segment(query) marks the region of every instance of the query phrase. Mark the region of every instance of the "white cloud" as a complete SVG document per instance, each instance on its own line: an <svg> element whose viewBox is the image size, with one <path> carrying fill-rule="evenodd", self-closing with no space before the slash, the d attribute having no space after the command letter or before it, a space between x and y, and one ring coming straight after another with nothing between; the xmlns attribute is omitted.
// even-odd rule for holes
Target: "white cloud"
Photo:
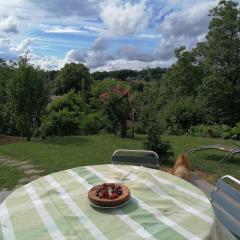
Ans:
<svg viewBox="0 0 240 240"><path fill-rule="evenodd" d="M0 38L0 49L3 48L8 48L10 44L10 38L6 37L7 38Z"/></svg>
<svg viewBox="0 0 240 240"><path fill-rule="evenodd" d="M19 28L19 24L16 18L12 16L9 16L9 17L2 19L0 19L0 32L7 33L5 34L16 33L14 34L18 33L19 29L17 28Z"/></svg>
<svg viewBox="0 0 240 240"><path fill-rule="evenodd" d="M84 32L80 30L75 27L71 26L63 26L57 25L59 26L49 26L45 27L44 32L49 33L79 33Z"/></svg>
<svg viewBox="0 0 240 240"><path fill-rule="evenodd" d="M101 36L97 38L93 43L91 49L95 51L102 50L106 50L108 46L108 40L105 36Z"/></svg>
<svg viewBox="0 0 240 240"><path fill-rule="evenodd" d="M20 54L24 53L29 50L30 45L36 40L33 38L27 38L23 40L20 44L15 47L10 48L12 52L17 53L15 54Z"/></svg>
<svg viewBox="0 0 240 240"><path fill-rule="evenodd" d="M109 71L114 70L125 69L140 70L144 68L151 67L149 68L162 67L168 67L175 62L175 59L172 59L168 61L155 61L148 63L150 62L135 61L131 61L124 59L116 59L118 60L111 61L105 62L107 63L103 66L94 68L91 69L91 72L98 71Z"/></svg>
<svg viewBox="0 0 240 240"><path fill-rule="evenodd" d="M146 1L143 0L138 3L132 4L129 2L124 3L120 0L107 0L102 6L102 11L100 15L103 22L108 28L110 30L110 34L120 36L125 36L134 34L139 32L143 30L148 26L148 22L150 17L150 13L146 6Z"/></svg>
<svg viewBox="0 0 240 240"><path fill-rule="evenodd" d="M207 31L209 20L208 14L209 10L213 8L216 4L216 2L214 1L204 1L199 3L189 6L191 7L180 9L182 10L176 10L171 13L165 17L164 21L162 22L160 30L164 31L165 35L177 37L182 37L180 36L189 37L196 37L200 35L201 35Z"/></svg>
<svg viewBox="0 0 240 240"><path fill-rule="evenodd" d="M58 18L72 16L93 16L96 14L98 6L102 1L102 0L49 0L27 0L27 2L31 3L37 7L38 8L42 9L50 16L57 16Z"/></svg>
<svg viewBox="0 0 240 240"><path fill-rule="evenodd" d="M39 69L50 70L57 70L63 67L65 63L65 59L60 59L53 57L47 57L34 54L30 54L30 62L37 67L41 68Z"/></svg>
<svg viewBox="0 0 240 240"><path fill-rule="evenodd" d="M66 53L65 60L67 62L84 62L86 61L86 57L87 57L86 51L76 50L73 49L71 50L70 51Z"/></svg>

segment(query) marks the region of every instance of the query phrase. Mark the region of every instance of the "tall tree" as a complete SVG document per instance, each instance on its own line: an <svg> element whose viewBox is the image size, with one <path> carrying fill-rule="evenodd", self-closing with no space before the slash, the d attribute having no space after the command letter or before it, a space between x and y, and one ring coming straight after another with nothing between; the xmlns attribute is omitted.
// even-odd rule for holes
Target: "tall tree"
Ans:
<svg viewBox="0 0 240 240"><path fill-rule="evenodd" d="M83 64L73 63L68 63L70 64L65 64L65 65L58 74L57 77L55 84L55 92L58 94L63 94L69 92L70 90L74 90L76 92L81 92L84 98L85 97L86 97L89 93L92 81L92 78L89 72L89 69L84 66Z"/></svg>
<svg viewBox="0 0 240 240"><path fill-rule="evenodd" d="M203 74L203 70L201 65L197 64L197 58L194 52L187 51L185 47L181 47L178 49L176 49L175 53L177 58L177 62L169 69L163 77L163 81L161 85L161 89L160 89L162 97L162 101L165 101L165 104L170 101L177 99L183 96L187 96L196 97L197 93L202 82Z"/></svg>
<svg viewBox="0 0 240 240"><path fill-rule="evenodd" d="M5 132L8 127L9 123L5 112L6 96L6 86L8 81L10 80L13 73L13 67L11 64L7 64L4 60L0 58L0 110L1 108L0 115L0 133L5 133Z"/></svg>
<svg viewBox="0 0 240 240"><path fill-rule="evenodd" d="M46 81L44 81L44 77L43 72L35 68L29 64L29 59L25 56L19 59L17 68L12 79L9 83L7 89L7 109L11 120L16 126L23 135L26 136L28 141L32 138L33 133L36 128L44 108L48 102L48 88L46 85Z"/></svg>
<svg viewBox="0 0 240 240"><path fill-rule="evenodd" d="M229 124L229 125L233 125L240 120L240 70L240 12L238 4L232 1L221 0L217 6L210 13L211 21L209 26L209 30L206 43L200 46L202 54L205 57L203 62L205 71L205 76L202 87L200 97L204 101L210 117L210 121Z"/></svg>

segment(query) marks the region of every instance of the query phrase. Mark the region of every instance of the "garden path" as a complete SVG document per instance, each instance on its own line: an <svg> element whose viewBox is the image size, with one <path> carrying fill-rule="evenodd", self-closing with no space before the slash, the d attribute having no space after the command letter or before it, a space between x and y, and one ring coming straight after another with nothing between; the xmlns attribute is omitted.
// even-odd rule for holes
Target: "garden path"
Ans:
<svg viewBox="0 0 240 240"><path fill-rule="evenodd" d="M22 172L24 177L20 179L19 180L17 186L13 189L16 189L40 177L44 172L43 170L37 169L39 168L28 161L20 161L15 159L11 157L4 156L0 156L0 163L4 165L17 168L18 170ZM0 189L1 192L9 190L5 188L6 189Z"/></svg>

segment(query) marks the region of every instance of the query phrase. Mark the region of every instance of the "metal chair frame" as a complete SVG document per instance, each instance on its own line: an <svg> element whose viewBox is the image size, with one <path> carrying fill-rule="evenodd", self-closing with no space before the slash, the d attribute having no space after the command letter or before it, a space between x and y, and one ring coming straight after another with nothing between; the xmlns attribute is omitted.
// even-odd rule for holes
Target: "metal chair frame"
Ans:
<svg viewBox="0 0 240 240"><path fill-rule="evenodd" d="M220 222L238 239L240 239L240 192L238 191L223 180L229 179L227 180L230 180L240 186L240 181L237 179L229 175L225 175L217 181L217 182L214 189L211 194L210 199L212 203L215 213Z"/></svg>
<svg viewBox="0 0 240 240"><path fill-rule="evenodd" d="M228 154L222 158L220 162L223 163L223 161L226 161L230 159L234 156L238 154L240 154L240 146L238 145L239 144L233 143L239 147L234 147L228 146L221 144L208 145L200 146L200 147L189 150L187 153L189 155L197 151L203 150L207 150L211 149L214 150L218 150L226 152L228 152Z"/></svg>
<svg viewBox="0 0 240 240"><path fill-rule="evenodd" d="M119 149L115 151L114 152L112 156L112 163L115 164L130 164L134 165L147 167L157 169L159 169L160 166L159 157L157 153L153 151L147 150L133 150L123 149ZM138 154L142 154L144 156L135 156ZM136 155L132 155L130 154L135 154L136 152ZM121 154L123 155L118 155ZM128 154L130 155L125 155Z"/></svg>

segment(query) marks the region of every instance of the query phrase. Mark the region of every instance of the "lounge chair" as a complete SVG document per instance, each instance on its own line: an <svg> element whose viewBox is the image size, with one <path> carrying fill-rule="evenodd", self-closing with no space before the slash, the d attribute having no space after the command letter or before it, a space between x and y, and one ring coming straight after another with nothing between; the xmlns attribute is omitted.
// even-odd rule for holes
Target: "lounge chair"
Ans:
<svg viewBox="0 0 240 240"><path fill-rule="evenodd" d="M228 153L225 157L221 159L221 163L230 159L237 154L240 154L240 146L235 143L234 144L238 146L234 147L236 146L227 146L222 144L206 145L201 146L197 148L192 149L187 152L188 155L197 151L203 150L207 150L210 149L223 151Z"/></svg>
<svg viewBox="0 0 240 240"><path fill-rule="evenodd" d="M240 192L234 188L223 180L227 180L233 182L238 186L240 187L240 181L233 177L229 175L226 175L219 179L215 185L215 189L212 192L210 198L210 202L211 200L216 215L219 221L238 239L240 239Z"/></svg>
<svg viewBox="0 0 240 240"><path fill-rule="evenodd" d="M157 169L159 169L160 166L159 157L157 153L153 151L143 150L131 150L123 149L119 149L115 151L114 152L112 156L112 163L115 164L127 164L131 165L142 166Z"/></svg>

